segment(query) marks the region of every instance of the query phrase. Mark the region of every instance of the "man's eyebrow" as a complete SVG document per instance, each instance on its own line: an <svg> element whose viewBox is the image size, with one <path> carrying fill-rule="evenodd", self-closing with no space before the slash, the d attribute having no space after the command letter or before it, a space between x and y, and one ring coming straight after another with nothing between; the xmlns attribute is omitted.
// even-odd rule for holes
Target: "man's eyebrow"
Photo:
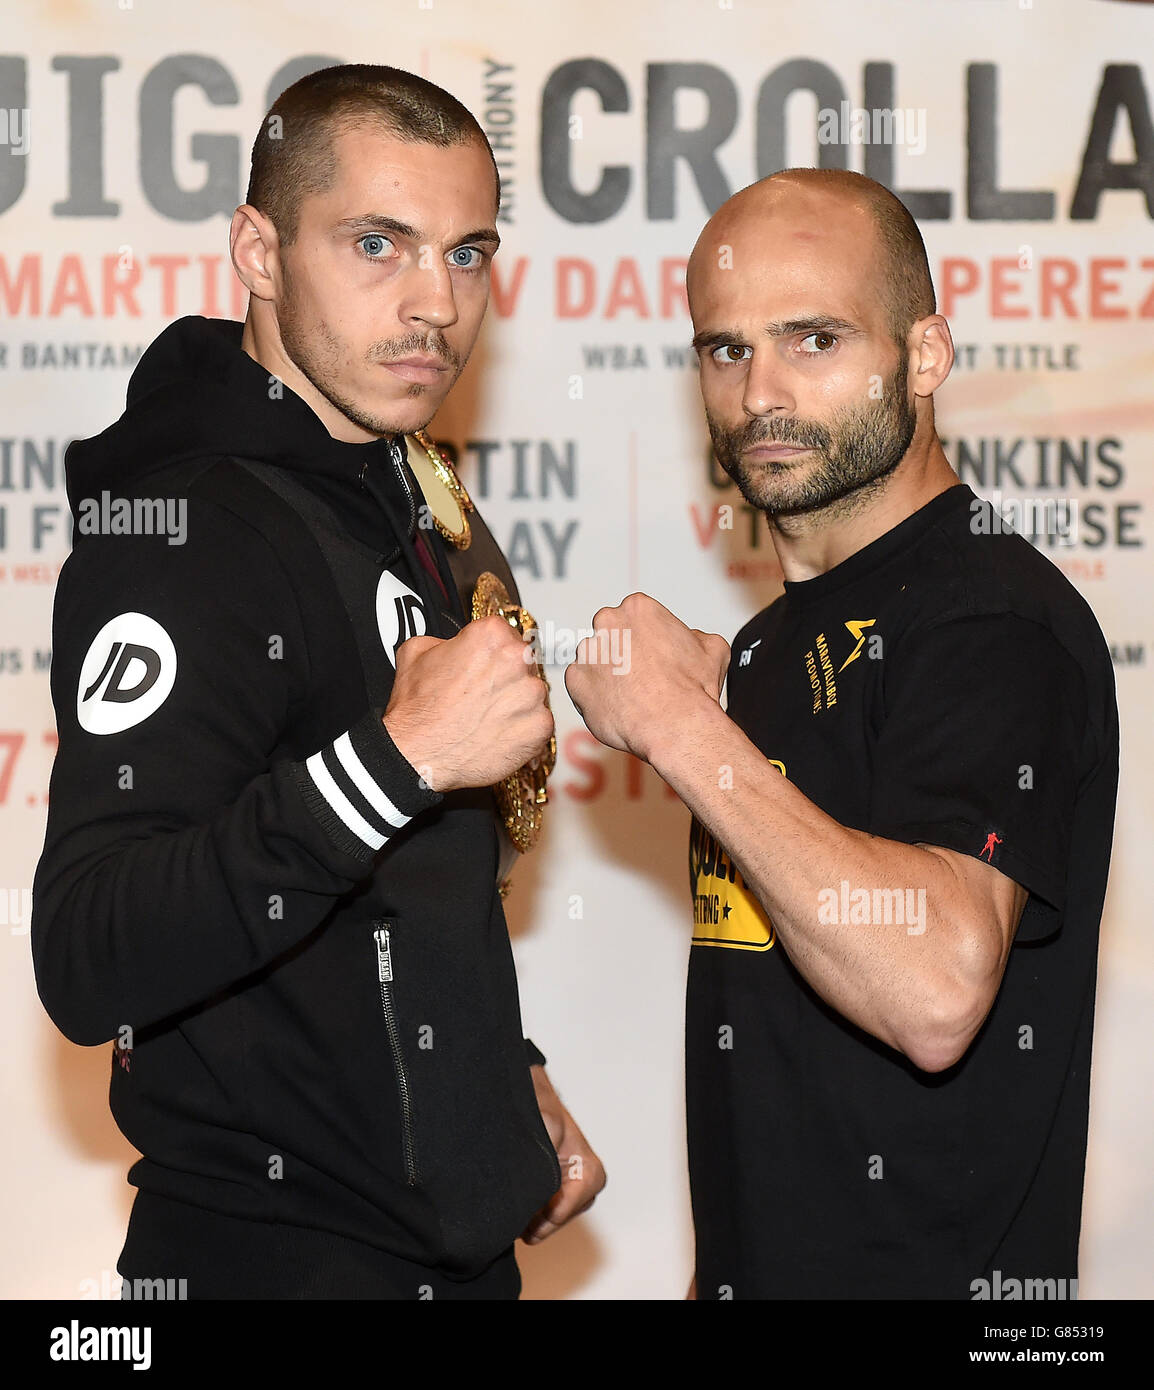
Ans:
<svg viewBox="0 0 1154 1390"><path fill-rule="evenodd" d="M748 346L743 336L739 331L721 331L705 331L695 334L691 342L691 347L695 350L699 351L703 349L727 345Z"/></svg>
<svg viewBox="0 0 1154 1390"><path fill-rule="evenodd" d="M785 337L818 332L856 334L861 332L859 325L833 316L825 315L815 315L797 319L775 321L766 325L764 331L769 337ZM725 345L751 346L744 334L737 330L716 330L697 333L691 341L691 347L696 351Z"/></svg>
<svg viewBox="0 0 1154 1390"><path fill-rule="evenodd" d="M798 319L778 321L766 325L766 331L771 337L792 336L801 333L826 332L856 333L861 331L857 324L830 315L814 315Z"/></svg>
<svg viewBox="0 0 1154 1390"><path fill-rule="evenodd" d="M358 231L387 230L409 239L419 239L419 233L415 228L389 216L377 214L368 214L360 216L343 219L334 224L338 230Z"/></svg>
<svg viewBox="0 0 1154 1390"><path fill-rule="evenodd" d="M479 242L492 244L499 247L500 243L500 236L495 227L487 227L472 231L459 238L455 244L457 246Z"/></svg>

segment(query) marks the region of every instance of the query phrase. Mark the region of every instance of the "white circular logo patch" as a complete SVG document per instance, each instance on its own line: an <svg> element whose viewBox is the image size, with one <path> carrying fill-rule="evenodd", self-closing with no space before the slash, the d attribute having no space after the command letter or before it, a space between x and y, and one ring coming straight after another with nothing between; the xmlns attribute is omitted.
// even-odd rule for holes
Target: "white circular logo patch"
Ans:
<svg viewBox="0 0 1154 1390"><path fill-rule="evenodd" d="M376 592L376 614L379 631L385 652L394 668L396 664L395 654L397 646L412 636L426 633L425 613L420 597L394 574L386 570L381 575Z"/></svg>
<svg viewBox="0 0 1154 1390"><path fill-rule="evenodd" d="M145 720L161 706L174 686L178 661L172 639L157 621L139 612L126 612L107 622L92 642L81 667L77 697L77 720L86 731L98 735L116 734Z"/></svg>

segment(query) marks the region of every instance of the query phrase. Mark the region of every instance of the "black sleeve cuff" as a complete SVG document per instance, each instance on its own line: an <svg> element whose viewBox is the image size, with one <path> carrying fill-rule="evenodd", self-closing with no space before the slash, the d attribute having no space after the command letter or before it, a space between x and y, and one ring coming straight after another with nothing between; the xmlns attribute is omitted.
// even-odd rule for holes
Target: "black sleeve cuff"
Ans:
<svg viewBox="0 0 1154 1390"><path fill-rule="evenodd" d="M530 1038L525 1038L524 1042L530 1066L538 1065L542 1066L546 1066L546 1059L544 1055Z"/></svg>
<svg viewBox="0 0 1154 1390"><path fill-rule="evenodd" d="M293 764L294 777L308 807L321 824L333 845L344 853L366 862L416 815L443 800L441 794L431 789L397 749L383 723L383 709L374 707L341 736L304 761Z"/></svg>

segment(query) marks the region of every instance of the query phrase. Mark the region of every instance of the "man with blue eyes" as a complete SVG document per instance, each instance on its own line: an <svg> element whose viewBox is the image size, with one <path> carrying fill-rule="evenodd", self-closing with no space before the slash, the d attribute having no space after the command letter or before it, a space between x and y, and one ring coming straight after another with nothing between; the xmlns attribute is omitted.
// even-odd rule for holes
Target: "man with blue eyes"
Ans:
<svg viewBox="0 0 1154 1390"><path fill-rule="evenodd" d="M504 610L517 610L512 575L448 463L422 433L466 364L486 311L500 191L493 155L476 121L450 94L393 68L352 64L307 75L277 98L254 145L248 197L231 219L232 263L251 296L244 323L187 317L165 329L134 370L122 419L67 451L67 488L78 526L55 596L52 690L60 736L45 844L35 879L33 950L40 995L62 1032L81 1045L114 1041L110 1100L117 1123L142 1156L128 1175L138 1190L119 1264L123 1296L211 1298L509 1299L521 1291L513 1241L539 1242L587 1207L605 1182L603 1167L549 1083L542 1054L522 1035L516 977L501 899L505 864L529 843L517 797L554 749L546 688ZM90 527L88 501L103 494L129 524ZM180 518L179 535L150 521Z"/></svg>
<svg viewBox="0 0 1154 1390"><path fill-rule="evenodd" d="M690 258L687 281L706 417L718 462L764 515L784 573L784 593L726 644L638 593L594 616L595 636L566 673L567 689L598 739L648 760L691 809L689 860L693 921L686 1014L687 1133L697 1256L691 1298L1075 1298L1098 934L1108 872L1118 773L1118 714L1110 654L1090 608L1056 568L956 477L935 434L933 397L954 361L949 326L937 312L924 244L906 208L882 186L849 171L785 170L733 196L706 225ZM632 661L625 677L589 658L627 629Z"/></svg>

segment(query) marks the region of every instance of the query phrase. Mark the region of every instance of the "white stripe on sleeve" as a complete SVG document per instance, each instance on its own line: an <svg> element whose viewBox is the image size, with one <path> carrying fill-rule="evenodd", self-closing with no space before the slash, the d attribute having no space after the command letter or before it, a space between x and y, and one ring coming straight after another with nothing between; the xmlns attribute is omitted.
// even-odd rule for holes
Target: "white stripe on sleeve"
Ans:
<svg viewBox="0 0 1154 1390"><path fill-rule="evenodd" d="M397 828L403 827L411 818L400 811L385 794L364 766L352 745L349 733L345 732L335 740L333 747L338 759L353 783L368 802L386 822Z"/></svg>
<svg viewBox="0 0 1154 1390"><path fill-rule="evenodd" d="M305 765L317 788L334 812L347 827L373 850L379 849L388 837L377 832L356 809L340 789L325 766L321 752L316 752L306 760Z"/></svg>

